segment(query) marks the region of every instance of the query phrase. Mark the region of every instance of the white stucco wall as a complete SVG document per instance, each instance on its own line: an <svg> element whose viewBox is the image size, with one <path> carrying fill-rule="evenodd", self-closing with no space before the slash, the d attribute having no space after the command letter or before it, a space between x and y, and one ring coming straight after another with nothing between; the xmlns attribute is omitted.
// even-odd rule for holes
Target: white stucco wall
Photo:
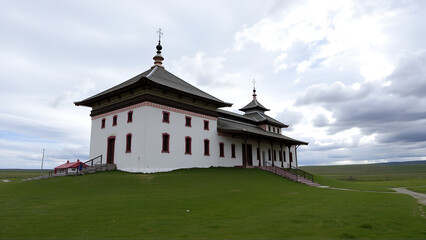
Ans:
<svg viewBox="0 0 426 240"><path fill-rule="evenodd" d="M217 119L212 117L156 104L147 102L97 116L92 119L90 150L90 159L102 154L104 164L107 160L107 142L109 137L115 136L115 151L114 162L119 170L131 172L141 172L148 173L153 172L170 171L175 169L186 168L220 166L231 167L242 164L243 151L242 145L245 141L241 138L218 134L217 129ZM254 166L258 166L257 152L258 142L254 139L248 139L247 144L252 144L252 160ZM169 153L162 153L162 133L170 134ZM268 151L271 147L270 142L262 141L260 155L265 151L265 159L271 166L272 162L268 158ZM192 151L190 155L185 153L185 136L192 137ZM132 141L131 152L126 153L126 137L127 133L132 133ZM204 156L204 139L210 140L210 156ZM169 123L162 122L163 111L170 112ZM224 157L219 157L219 142L224 142ZM133 111L133 122L127 123L127 115L128 111ZM185 116L191 117L191 127L185 127ZM289 160L288 149L283 147L286 152L286 161L284 166L288 167ZM231 144L235 144L235 158L231 158ZM204 120L209 121L209 130L204 130ZM113 116L118 116L116 126L112 126ZM106 121L105 128L101 129L101 122L104 117ZM276 166L282 166L277 153ZM280 150L279 145L275 144L273 149Z"/></svg>

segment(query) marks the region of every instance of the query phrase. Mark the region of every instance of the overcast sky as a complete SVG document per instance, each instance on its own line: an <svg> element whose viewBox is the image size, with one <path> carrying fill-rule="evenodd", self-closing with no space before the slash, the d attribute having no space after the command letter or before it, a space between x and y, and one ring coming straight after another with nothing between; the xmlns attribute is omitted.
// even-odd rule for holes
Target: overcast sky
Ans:
<svg viewBox="0 0 426 240"><path fill-rule="evenodd" d="M156 31L161 27L164 33L162 40L164 63L166 69L190 83L233 105L229 110L237 111L251 100L252 78L256 79L256 86L259 102L272 110L267 114L291 126L282 133L310 143L299 148L299 165L366 163L393 161L426 160L426 1L329 1L257 1L253 0L199 1L146 1L128 0L112 1L100 0L42 1L0 0L0 168L40 168L42 152L46 148L45 168L52 168L65 160L88 159L91 120L89 107L75 107L73 102L81 100L122 82L150 68L158 39Z"/></svg>

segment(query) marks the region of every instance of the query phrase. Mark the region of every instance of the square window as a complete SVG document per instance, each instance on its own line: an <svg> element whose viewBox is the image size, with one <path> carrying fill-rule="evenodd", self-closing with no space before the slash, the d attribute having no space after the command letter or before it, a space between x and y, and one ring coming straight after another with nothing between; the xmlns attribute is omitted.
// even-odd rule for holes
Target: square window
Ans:
<svg viewBox="0 0 426 240"><path fill-rule="evenodd" d="M209 130L209 121L205 120L204 121L204 130Z"/></svg>
<svg viewBox="0 0 426 240"><path fill-rule="evenodd" d="M185 126L187 127L191 127L191 117L186 116L185 119Z"/></svg>
<svg viewBox="0 0 426 240"><path fill-rule="evenodd" d="M236 158L235 149L235 144L232 144L231 147L231 158Z"/></svg>
<svg viewBox="0 0 426 240"><path fill-rule="evenodd" d="M169 123L170 119L170 113L165 111L163 111L163 115L162 122L167 123Z"/></svg>

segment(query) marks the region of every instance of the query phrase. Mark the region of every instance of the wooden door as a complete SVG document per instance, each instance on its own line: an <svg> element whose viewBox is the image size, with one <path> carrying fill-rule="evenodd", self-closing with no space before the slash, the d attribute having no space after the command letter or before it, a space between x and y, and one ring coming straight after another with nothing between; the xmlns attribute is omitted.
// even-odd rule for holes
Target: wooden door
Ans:
<svg viewBox="0 0 426 240"><path fill-rule="evenodd" d="M246 162L248 166L252 166L253 165L252 154L252 146L251 144L247 144L247 153L248 157L246 159L246 155L245 144L242 144L243 159L243 163Z"/></svg>
<svg viewBox="0 0 426 240"><path fill-rule="evenodd" d="M115 143L115 137L110 137L108 138L107 149L107 164L113 164L114 162Z"/></svg>

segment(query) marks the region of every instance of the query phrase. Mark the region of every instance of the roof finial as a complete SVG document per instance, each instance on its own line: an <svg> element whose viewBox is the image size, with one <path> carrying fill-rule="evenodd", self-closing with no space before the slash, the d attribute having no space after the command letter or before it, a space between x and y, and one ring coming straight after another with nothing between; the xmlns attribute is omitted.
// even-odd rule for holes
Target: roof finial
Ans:
<svg viewBox="0 0 426 240"><path fill-rule="evenodd" d="M157 54L153 57L154 63L155 64L151 67L153 68L157 66L163 68L165 67L162 64L162 62L164 59L161 54L162 47L161 44L161 36L163 35L163 31L162 33L161 28L159 28L158 32L157 30L158 36L158 45L156 46L157 52L156 52Z"/></svg>
<svg viewBox="0 0 426 240"><path fill-rule="evenodd" d="M252 82L253 82L253 100L257 100L256 97L257 97L256 92L255 85L256 81L254 78Z"/></svg>

